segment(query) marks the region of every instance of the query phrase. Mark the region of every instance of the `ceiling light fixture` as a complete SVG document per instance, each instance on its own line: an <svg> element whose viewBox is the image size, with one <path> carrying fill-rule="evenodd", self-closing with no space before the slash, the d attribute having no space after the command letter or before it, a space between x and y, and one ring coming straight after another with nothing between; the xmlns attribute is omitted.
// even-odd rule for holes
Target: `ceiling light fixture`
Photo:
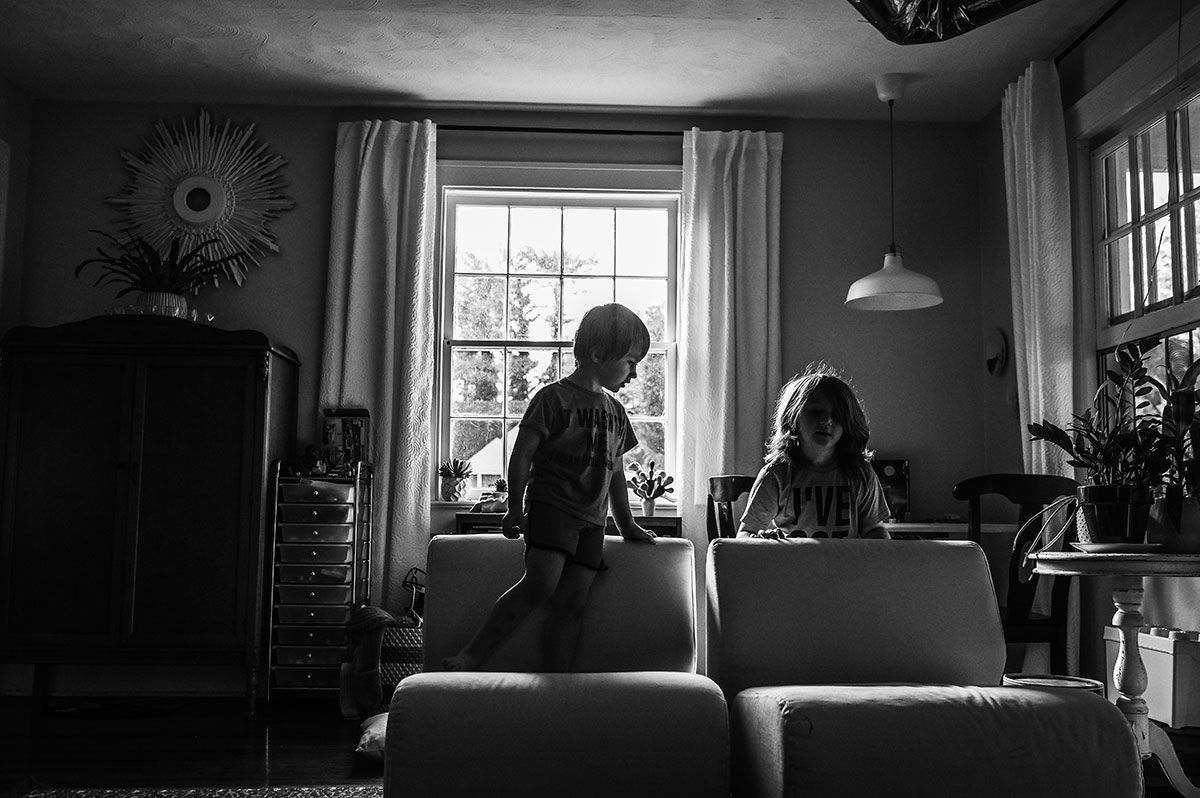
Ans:
<svg viewBox="0 0 1200 798"><path fill-rule="evenodd" d="M894 141L894 102L903 95L907 79L901 74L886 74L876 79L876 89L879 99L889 104L889 130L891 205L891 243L885 255L883 268L854 282L849 289L845 302L847 306L861 310L904 310L926 308L942 303L943 299L937 282L931 278L905 268L895 240Z"/></svg>

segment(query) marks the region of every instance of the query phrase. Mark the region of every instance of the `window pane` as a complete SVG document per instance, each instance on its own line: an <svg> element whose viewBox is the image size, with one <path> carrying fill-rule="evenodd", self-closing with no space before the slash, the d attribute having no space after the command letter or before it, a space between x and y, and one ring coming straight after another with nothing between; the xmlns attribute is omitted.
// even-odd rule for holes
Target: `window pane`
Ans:
<svg viewBox="0 0 1200 798"><path fill-rule="evenodd" d="M1143 274L1144 283L1147 287L1148 304L1153 304L1171 299L1173 294L1172 258L1172 249L1169 217L1163 216L1144 230L1145 242Z"/></svg>
<svg viewBox="0 0 1200 798"><path fill-rule="evenodd" d="M623 460L626 467L636 462L646 468L649 461L654 460L656 470L664 469L665 429L663 422L653 421L633 421L632 426L639 442L635 448L625 454ZM665 498L673 500L676 494L667 494Z"/></svg>
<svg viewBox="0 0 1200 798"><path fill-rule="evenodd" d="M1188 104L1185 112L1181 112L1180 117L1187 119L1187 138L1181 137L1181 142L1186 140L1189 157L1186 164L1181 165L1180 169L1188 176L1187 190L1200 187L1200 96Z"/></svg>
<svg viewBox="0 0 1200 798"><path fill-rule="evenodd" d="M611 278L564 278L563 283L563 317L562 340L573 340L580 321L587 310L598 305L613 302L613 283Z"/></svg>
<svg viewBox="0 0 1200 798"><path fill-rule="evenodd" d="M617 395L622 404L631 416L665 416L666 400L666 354L661 352L651 352L637 366L637 378L620 390Z"/></svg>
<svg viewBox="0 0 1200 798"><path fill-rule="evenodd" d="M1180 222L1182 226L1181 250L1185 269L1185 279L1189 290L1197 287L1200 283L1200 236L1200 201L1194 201L1185 207L1180 217Z"/></svg>
<svg viewBox="0 0 1200 798"><path fill-rule="evenodd" d="M1135 308L1135 290L1132 251L1132 236L1127 234L1105 247L1106 262L1109 278L1110 316L1115 317L1132 312Z"/></svg>
<svg viewBox="0 0 1200 798"><path fill-rule="evenodd" d="M1128 144L1123 144L1120 148L1104 159L1104 189L1106 213L1106 236L1112 234L1116 229L1130 222L1130 194L1129 151Z"/></svg>
<svg viewBox="0 0 1200 798"><path fill-rule="evenodd" d="M455 271L503 273L507 264L508 210L505 206L481 206L459 205L456 212L455 233Z"/></svg>
<svg viewBox="0 0 1200 798"><path fill-rule="evenodd" d="M627 275L666 276L668 250L667 245L668 215L666 208L647 209L618 209L616 213L617 234L616 243L616 270L618 274Z"/></svg>
<svg viewBox="0 0 1200 798"><path fill-rule="evenodd" d="M482 350L454 348L451 355L451 415L472 415L499 416L502 411L501 405L503 377L503 354L501 350Z"/></svg>
<svg viewBox="0 0 1200 798"><path fill-rule="evenodd" d="M647 326L651 340L664 340L666 335L667 281L658 279L634 279L616 279L616 301L627 306L637 314Z"/></svg>
<svg viewBox="0 0 1200 798"><path fill-rule="evenodd" d="M563 208L563 271L567 274L581 274L612 275L614 266L614 244L615 210L611 208Z"/></svg>
<svg viewBox="0 0 1200 798"><path fill-rule="evenodd" d="M558 316L560 281L556 278L512 278L510 283L509 338L519 340L558 340L559 323Z"/></svg>
<svg viewBox="0 0 1200 798"><path fill-rule="evenodd" d="M1182 378L1193 358L1192 353L1192 338L1193 333L1186 332L1171 336L1166 341L1167 359L1172 373L1176 379ZM1157 372L1154 376L1163 379Z"/></svg>
<svg viewBox="0 0 1200 798"><path fill-rule="evenodd" d="M1166 124L1164 117L1141 134L1139 146L1143 189L1146 193L1142 205L1143 213L1165 206L1169 198L1170 174L1168 170Z"/></svg>
<svg viewBox="0 0 1200 798"><path fill-rule="evenodd" d="M478 277L456 276L454 283L454 338L473 340L497 340L503 338L504 322L504 305L505 277Z"/></svg>
<svg viewBox="0 0 1200 798"><path fill-rule="evenodd" d="M506 415L518 418L524 414L533 395L542 387L559 379L559 358L558 351L553 349L513 349L508 351L508 387Z"/></svg>
<svg viewBox="0 0 1200 798"><path fill-rule="evenodd" d="M502 474L505 461L502 439L503 422L458 419L451 422L450 457L468 460L472 467L472 476L468 478L467 487L487 487Z"/></svg>
<svg viewBox="0 0 1200 798"><path fill-rule="evenodd" d="M557 274L560 270L560 260L562 224L561 207L511 207L511 247L513 272L532 272Z"/></svg>

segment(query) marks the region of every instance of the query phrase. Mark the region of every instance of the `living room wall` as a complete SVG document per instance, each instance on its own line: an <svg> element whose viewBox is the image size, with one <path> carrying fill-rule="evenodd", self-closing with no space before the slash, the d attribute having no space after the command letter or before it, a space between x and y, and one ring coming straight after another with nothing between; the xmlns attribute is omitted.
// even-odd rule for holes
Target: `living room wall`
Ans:
<svg viewBox="0 0 1200 798"><path fill-rule="evenodd" d="M981 405L985 390L979 317L979 225L976 139L973 125L897 123L897 236L911 265L940 280L946 304L924 312L862 313L841 306L849 282L879 267L889 236L886 121L847 122L786 120L770 123L785 133L781 250L784 372L793 373L812 360L826 358L852 376L867 406L879 457L909 457L913 470L913 503L920 518L963 512L948 493L952 483L986 464ZM48 326L106 312L114 304L113 291L74 277L74 269L102 241L92 230L115 230L117 210L104 201L126 183L119 150L136 150L157 121L194 117L195 106L38 101L33 105L27 230L20 322ZM344 113L322 108L267 106L211 106L214 119L253 124L258 135L289 162L283 172L297 207L272 224L281 252L264 258L244 284L203 291L192 304L214 315L217 327L259 329L298 352L301 362L299 439L314 440L336 118ZM488 160L499 156L476 139L471 157ZM440 118L437 110L413 109L408 118ZM690 122L712 130L720 126L700 117ZM484 124L495 124L494 114L472 117ZM621 137L608 137L617 151L619 159ZM646 125L646 119L629 118L630 126ZM757 463L737 464L752 471Z"/></svg>

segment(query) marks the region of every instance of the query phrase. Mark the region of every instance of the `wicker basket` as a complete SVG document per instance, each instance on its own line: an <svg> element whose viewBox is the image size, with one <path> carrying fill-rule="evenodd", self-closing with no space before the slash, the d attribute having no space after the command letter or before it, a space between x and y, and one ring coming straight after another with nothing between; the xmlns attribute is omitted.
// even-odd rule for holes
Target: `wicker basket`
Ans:
<svg viewBox="0 0 1200 798"><path fill-rule="evenodd" d="M423 659L423 628L412 626L392 626L385 630L380 652L380 680L384 696L390 696L402 678L421 672Z"/></svg>

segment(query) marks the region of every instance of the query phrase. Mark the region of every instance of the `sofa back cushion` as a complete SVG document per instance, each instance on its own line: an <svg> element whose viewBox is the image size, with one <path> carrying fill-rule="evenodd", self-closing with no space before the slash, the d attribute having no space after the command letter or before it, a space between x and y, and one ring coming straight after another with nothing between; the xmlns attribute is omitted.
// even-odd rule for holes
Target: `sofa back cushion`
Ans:
<svg viewBox="0 0 1200 798"><path fill-rule="evenodd" d="M964 541L914 541L791 539L782 541L753 539L718 539L711 542L707 564L708 621L707 674L721 685L729 699L747 687L763 686L900 682L969 685L999 685L1003 671L1005 648L999 612L986 559L978 545Z"/></svg>
<svg viewBox="0 0 1200 798"><path fill-rule="evenodd" d="M604 559L609 569L598 574L588 598L573 669L580 672L661 671L696 672L697 658L695 623L694 552L690 540L660 537L654 545L632 543L614 535L605 538ZM424 670L439 671L444 658L458 652L481 627L494 601L523 575L524 543L495 534L437 535L429 543L425 608ZM541 664L540 634L546 612L540 607L494 653L483 669L490 671L537 671Z"/></svg>

